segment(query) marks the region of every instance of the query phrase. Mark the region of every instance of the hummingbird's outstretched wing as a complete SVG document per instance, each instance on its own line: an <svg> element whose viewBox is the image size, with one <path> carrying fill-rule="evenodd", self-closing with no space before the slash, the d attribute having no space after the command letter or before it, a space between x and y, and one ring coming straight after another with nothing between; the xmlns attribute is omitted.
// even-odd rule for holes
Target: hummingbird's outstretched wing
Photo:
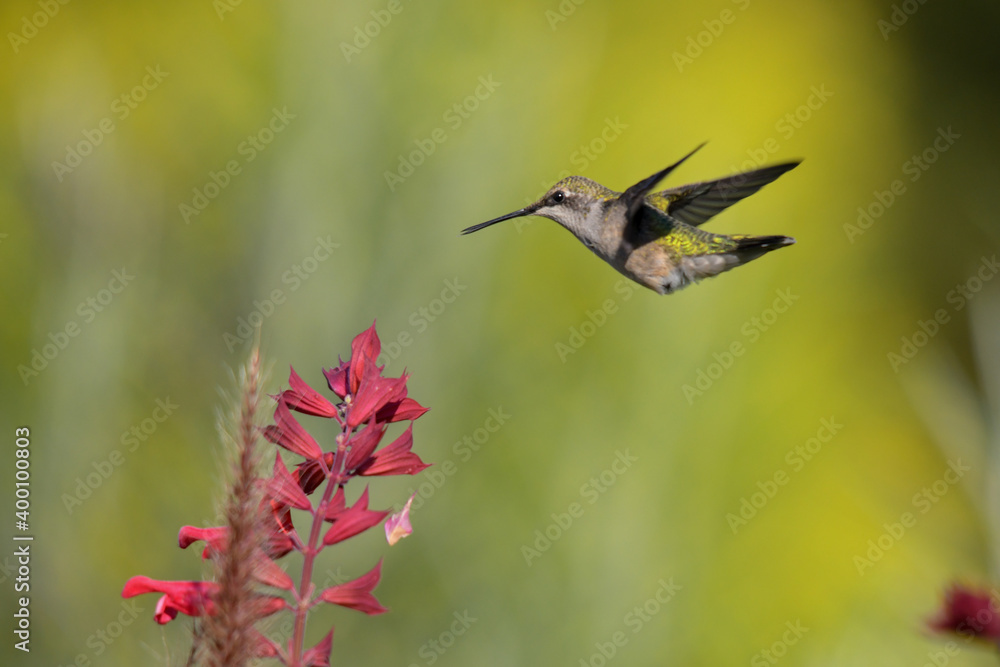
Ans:
<svg viewBox="0 0 1000 667"><path fill-rule="evenodd" d="M646 200L649 192L670 173L707 143L703 142L688 154L673 164L633 185L619 196L626 207L626 218L630 221L634 220L638 211Z"/></svg>
<svg viewBox="0 0 1000 667"><path fill-rule="evenodd" d="M648 204L666 213L675 219L692 226L699 226L729 206L754 193L786 172L801 164L797 161L775 165L715 180L690 184L647 195L645 199Z"/></svg>

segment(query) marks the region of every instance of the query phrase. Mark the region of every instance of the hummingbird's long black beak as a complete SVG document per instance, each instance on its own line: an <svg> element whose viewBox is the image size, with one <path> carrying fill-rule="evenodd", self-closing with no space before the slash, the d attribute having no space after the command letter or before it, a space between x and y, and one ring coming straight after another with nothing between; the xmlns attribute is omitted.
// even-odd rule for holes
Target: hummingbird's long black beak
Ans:
<svg viewBox="0 0 1000 667"><path fill-rule="evenodd" d="M627 205L627 217L630 221L642 205L645 196L661 181L668 175L696 152L702 148L707 142L703 142L689 153L673 164L637 183L626 190L621 196L622 201Z"/></svg>
<svg viewBox="0 0 1000 667"><path fill-rule="evenodd" d="M510 219L531 215L539 208L537 204L532 205L494 219L468 227L461 232L462 235L469 234L475 232L492 225Z"/></svg>

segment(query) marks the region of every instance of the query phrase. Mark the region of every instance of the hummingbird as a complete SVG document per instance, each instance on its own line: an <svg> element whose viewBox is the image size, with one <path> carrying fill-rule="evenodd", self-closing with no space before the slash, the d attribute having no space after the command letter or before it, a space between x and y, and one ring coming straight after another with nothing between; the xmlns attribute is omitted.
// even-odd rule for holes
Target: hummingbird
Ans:
<svg viewBox="0 0 1000 667"><path fill-rule="evenodd" d="M795 238L779 235L760 236L715 234L699 229L702 224L729 206L754 193L800 163L796 161L773 165L715 180L694 183L652 193L655 186L702 147L703 143L672 165L642 180L620 193L582 176L570 176L561 180L537 201L519 210L464 229L461 234L469 234L505 220L533 215L549 218L564 227L599 257L630 279L662 295L672 293L690 284L742 265L771 251L795 243Z"/></svg>

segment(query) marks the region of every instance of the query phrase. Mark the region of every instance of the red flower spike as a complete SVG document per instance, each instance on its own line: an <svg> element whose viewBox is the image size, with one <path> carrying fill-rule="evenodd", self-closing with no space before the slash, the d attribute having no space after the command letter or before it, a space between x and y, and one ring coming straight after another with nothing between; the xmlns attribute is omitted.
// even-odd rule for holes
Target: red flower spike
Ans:
<svg viewBox="0 0 1000 667"><path fill-rule="evenodd" d="M326 589L317 596L314 582L306 580L299 586L276 561L294 550L301 551L303 572L314 571L315 560L324 548L348 539L385 522L386 541L393 544L412 532L408 514L413 497L402 511L388 519L389 511L370 511L367 487L352 506L347 507L345 486L354 477L418 473L428 467L412 450L412 423L428 410L407 395L408 373L398 378L384 377L378 362L382 347L374 324L353 339L350 358L323 372L329 387L341 402L319 393L290 368L288 388L278 394L273 424L262 430L265 439L305 459L290 471L279 451L270 477L252 481L261 495L260 508L269 523L253 532L254 546L249 558L255 585L239 605L240 615L250 623L281 610L288 611L295 617L287 647L283 647L247 626L244 652L260 658L274 658L286 665L329 667L333 629L313 647L305 651L306 615L315 605L325 601L373 615L387 611L372 594L381 577L381 560L371 571L353 581ZM157 623L167 623L182 613L194 616L225 613L218 602L219 585L211 582L159 581L140 576L128 580L122 593L125 598L149 592L162 593L154 611ZM204 540L203 557L225 558L231 546L230 529L184 526L177 537L181 548ZM327 453L299 422L294 412L336 420L339 427L335 450ZM308 539L298 534L292 519L292 507L309 513ZM389 423L411 421L409 427L388 446L381 446ZM309 496L322 487L324 500L314 507ZM261 594L266 586L284 596Z"/></svg>
<svg viewBox="0 0 1000 667"><path fill-rule="evenodd" d="M428 411L428 408L422 407L416 400L409 398L403 398L401 401L388 403L377 411L376 410L375 421L382 423L390 423L408 420L414 420L418 418Z"/></svg>
<svg viewBox="0 0 1000 667"><path fill-rule="evenodd" d="M412 423L394 442L378 451L365 463L359 467L357 474L364 476L415 474L429 467L419 457L411 451L412 445Z"/></svg>
<svg viewBox="0 0 1000 667"><path fill-rule="evenodd" d="M933 631L955 633L964 637L977 638L1000 644L1000 606L995 604L988 591L970 590L956 583L945 594L944 604L937 617L928 623Z"/></svg>
<svg viewBox="0 0 1000 667"><path fill-rule="evenodd" d="M218 553L222 551L226 548L228 537L228 529L225 527L220 527L200 528L192 526L183 526L180 530L178 539L180 548L185 549L192 544L199 541L207 542L201 558L206 559L214 553Z"/></svg>
<svg viewBox="0 0 1000 667"><path fill-rule="evenodd" d="M367 487L355 504L349 509L336 513L331 517L329 510L326 515L332 520L332 525L323 538L323 544L327 546L341 542L362 532L381 522L390 513L386 511L368 511L368 491Z"/></svg>
<svg viewBox="0 0 1000 667"><path fill-rule="evenodd" d="M370 592L379 584L382 563L381 559L378 564L368 573L352 581L326 589L317 597L322 601L346 607L372 615L388 612Z"/></svg>
<svg viewBox="0 0 1000 667"><path fill-rule="evenodd" d="M302 456L307 459L317 459L324 453L316 442L295 419L291 414L285 402L279 400L274 416L276 425L267 426L264 430L264 437L269 441Z"/></svg>
<svg viewBox="0 0 1000 667"><path fill-rule="evenodd" d="M368 426L351 438L348 443L350 447L345 464L345 470L351 472L367 460L381 441L386 429L371 421Z"/></svg>
<svg viewBox="0 0 1000 667"><path fill-rule="evenodd" d="M143 576L134 576L127 581L122 592L122 598L129 598L142 594L156 592L164 594L157 604L154 616L157 623L165 624L174 619L179 612L191 616L199 616L214 613L214 604L210 598L218 591L218 585L212 582L194 581L162 581Z"/></svg>
<svg viewBox="0 0 1000 667"><path fill-rule="evenodd" d="M327 380L328 386L336 395L342 399L346 397L349 392L348 382L348 378L350 366L349 362L344 362L338 357L339 364L336 368L330 369L326 369L322 371Z"/></svg>
<svg viewBox="0 0 1000 667"><path fill-rule="evenodd" d="M369 368L369 362L376 375L382 369L375 366L375 361L381 352L381 344L375 329L375 322L372 326L355 337L352 342L352 355L350 361L349 380L348 385L349 393L353 395L357 394L362 383L362 377L374 372ZM363 419L360 423L367 420Z"/></svg>
<svg viewBox="0 0 1000 667"><path fill-rule="evenodd" d="M290 389L283 391L279 399L284 401L290 409L306 414L328 418L336 418L338 414L337 409L333 404L310 386L291 368L289 380Z"/></svg>
<svg viewBox="0 0 1000 667"><path fill-rule="evenodd" d="M272 477L266 481L266 493L272 501L301 510L311 509L311 503L296 481L288 471L279 453L277 453Z"/></svg>
<svg viewBox="0 0 1000 667"><path fill-rule="evenodd" d="M351 428L355 428L368 421L372 415L389 403L401 401L406 395L406 387L407 375L399 378L386 378L380 374L371 360L366 360L367 367L361 384L347 413L347 425ZM352 359L352 369L354 368Z"/></svg>
<svg viewBox="0 0 1000 667"><path fill-rule="evenodd" d="M334 631L332 628L323 639L303 655L303 662L308 667L329 667L330 663L330 656Z"/></svg>

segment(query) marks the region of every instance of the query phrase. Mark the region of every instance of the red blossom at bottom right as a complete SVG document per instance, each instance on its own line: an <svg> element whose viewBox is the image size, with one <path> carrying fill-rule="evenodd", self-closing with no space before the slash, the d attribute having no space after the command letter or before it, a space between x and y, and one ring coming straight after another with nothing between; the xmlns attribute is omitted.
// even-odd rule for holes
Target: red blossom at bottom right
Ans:
<svg viewBox="0 0 1000 667"><path fill-rule="evenodd" d="M930 629L939 633L949 633L970 639L979 639L1000 647L1000 597L994 598L989 590L976 590L954 583L945 593L943 604L937 616L928 622Z"/></svg>

